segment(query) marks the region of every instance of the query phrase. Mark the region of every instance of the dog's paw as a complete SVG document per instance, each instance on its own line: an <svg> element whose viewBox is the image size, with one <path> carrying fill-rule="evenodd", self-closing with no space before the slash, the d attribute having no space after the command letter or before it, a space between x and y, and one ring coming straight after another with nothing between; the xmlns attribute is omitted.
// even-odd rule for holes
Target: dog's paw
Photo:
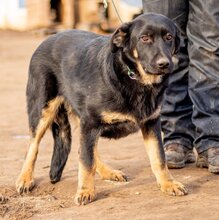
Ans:
<svg viewBox="0 0 219 220"><path fill-rule="evenodd" d="M168 195L177 196L182 196L188 194L188 190L186 188L182 183L175 181L170 181L166 182L159 186L161 187L161 191L168 194Z"/></svg>
<svg viewBox="0 0 219 220"><path fill-rule="evenodd" d="M94 190L90 190L86 189L87 190L78 190L75 197L74 201L76 205L80 206L81 205L85 205L94 201L96 196Z"/></svg>
<svg viewBox="0 0 219 220"><path fill-rule="evenodd" d="M101 177L105 180L117 181L122 182L127 182L127 177L122 171L118 170L111 170L110 172L106 174L105 172L105 176Z"/></svg>
<svg viewBox="0 0 219 220"><path fill-rule="evenodd" d="M19 176L16 182L16 189L19 194L27 193L31 191L34 188L35 184L34 179L32 177L26 176L20 175L22 176Z"/></svg>
<svg viewBox="0 0 219 220"><path fill-rule="evenodd" d="M99 173L102 179L105 180L116 181L123 182L127 182L127 177L122 171L118 170L117 170L108 169L104 170L104 172Z"/></svg>

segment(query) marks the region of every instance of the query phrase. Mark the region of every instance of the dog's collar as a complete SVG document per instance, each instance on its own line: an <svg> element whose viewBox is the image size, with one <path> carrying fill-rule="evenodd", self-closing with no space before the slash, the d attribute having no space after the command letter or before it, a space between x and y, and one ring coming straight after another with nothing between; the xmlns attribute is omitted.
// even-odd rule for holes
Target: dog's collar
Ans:
<svg viewBox="0 0 219 220"><path fill-rule="evenodd" d="M128 75L129 77L134 80L136 79L136 75L127 65Z"/></svg>

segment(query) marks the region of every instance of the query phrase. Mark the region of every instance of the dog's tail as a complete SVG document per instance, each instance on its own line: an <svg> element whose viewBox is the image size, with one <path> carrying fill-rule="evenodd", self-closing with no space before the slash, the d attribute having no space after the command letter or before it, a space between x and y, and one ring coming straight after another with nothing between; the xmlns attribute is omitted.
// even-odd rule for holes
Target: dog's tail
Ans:
<svg viewBox="0 0 219 220"><path fill-rule="evenodd" d="M52 132L54 140L54 148L51 162L50 175L50 179L52 183L57 183L60 179L69 154L71 149L71 128L68 117L68 113L63 103L59 108L56 115L54 122L52 124Z"/></svg>

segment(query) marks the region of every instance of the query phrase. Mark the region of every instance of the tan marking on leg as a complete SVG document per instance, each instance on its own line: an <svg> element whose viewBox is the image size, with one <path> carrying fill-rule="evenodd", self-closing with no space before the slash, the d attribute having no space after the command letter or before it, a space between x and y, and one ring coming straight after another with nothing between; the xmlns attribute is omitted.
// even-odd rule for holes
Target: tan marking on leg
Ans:
<svg viewBox="0 0 219 220"><path fill-rule="evenodd" d="M135 123L136 123L136 121L134 117L130 115L126 114L124 114L117 112L111 112L105 111L101 113L102 121L108 124L111 124L119 122L131 121Z"/></svg>
<svg viewBox="0 0 219 220"><path fill-rule="evenodd" d="M75 127L75 129L79 127L80 127L80 121L79 117L75 114L70 104L68 104L65 100L65 108L67 111L67 115L68 113L69 118L73 123Z"/></svg>
<svg viewBox="0 0 219 220"><path fill-rule="evenodd" d="M126 182L127 180L127 178L123 172L119 170L115 170L104 164L101 160L99 155L97 151L97 148L95 148L94 155L96 162L97 168L97 172L103 180L107 180L116 181Z"/></svg>
<svg viewBox="0 0 219 220"><path fill-rule="evenodd" d="M153 133L152 132L145 136L144 134L144 141L146 148L147 154L148 154L152 170L156 178L157 182L160 186L162 191L170 195L175 195L179 196L187 194L187 191L184 185L179 182L175 181L169 171L166 164L162 164L161 157L159 150L159 144L157 139Z"/></svg>
<svg viewBox="0 0 219 220"><path fill-rule="evenodd" d="M172 180L172 177L169 172L165 167L161 164L160 157L158 150L158 141L155 136L154 137L153 133L152 133L148 135L147 138L144 138L144 142L146 149L147 153L149 157L150 162L152 170L154 173L158 182L159 183L166 180L166 179L170 180L168 179Z"/></svg>
<svg viewBox="0 0 219 220"><path fill-rule="evenodd" d="M139 57L138 53L136 49L134 49L133 52L133 54L136 60L137 68L142 80L143 84L147 85L151 85L155 83L157 84L161 82L162 78L162 76L158 75L153 75L149 73L146 73L143 68L138 58L139 58Z"/></svg>
<svg viewBox="0 0 219 220"><path fill-rule="evenodd" d="M74 200L75 204L80 205L85 205L95 200L95 191L94 184L96 168L95 161L91 170L86 169L80 160L79 161L78 180L78 186L76 195Z"/></svg>
<svg viewBox="0 0 219 220"><path fill-rule="evenodd" d="M31 140L29 149L27 153L25 161L23 165L22 170L16 182L16 187L18 192L21 193L30 191L34 186L34 180L33 176L35 162L37 157L39 145L41 140L47 129L50 126L54 119L58 109L61 104L63 103L64 99L63 97L58 97L48 102L48 107L42 110L42 116L40 120L36 130L35 135Z"/></svg>
<svg viewBox="0 0 219 220"><path fill-rule="evenodd" d="M77 190L74 201L76 205L85 205L95 200L96 195L95 192L95 187L94 180L95 182L96 165L96 161L94 156L93 159L94 157L93 163L91 168L87 168L83 165L83 161L79 158L78 178L78 185ZM96 140L93 147L95 151L95 149L97 145L97 141L99 140ZM79 150L79 155L80 153L80 148Z"/></svg>

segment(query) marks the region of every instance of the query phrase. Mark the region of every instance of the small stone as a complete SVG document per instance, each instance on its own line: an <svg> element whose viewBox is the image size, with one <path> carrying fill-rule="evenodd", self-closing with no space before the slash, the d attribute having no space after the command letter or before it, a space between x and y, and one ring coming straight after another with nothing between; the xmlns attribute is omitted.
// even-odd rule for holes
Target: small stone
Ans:
<svg viewBox="0 0 219 220"><path fill-rule="evenodd" d="M61 203L58 205L62 208L65 208L65 205L62 203Z"/></svg>

